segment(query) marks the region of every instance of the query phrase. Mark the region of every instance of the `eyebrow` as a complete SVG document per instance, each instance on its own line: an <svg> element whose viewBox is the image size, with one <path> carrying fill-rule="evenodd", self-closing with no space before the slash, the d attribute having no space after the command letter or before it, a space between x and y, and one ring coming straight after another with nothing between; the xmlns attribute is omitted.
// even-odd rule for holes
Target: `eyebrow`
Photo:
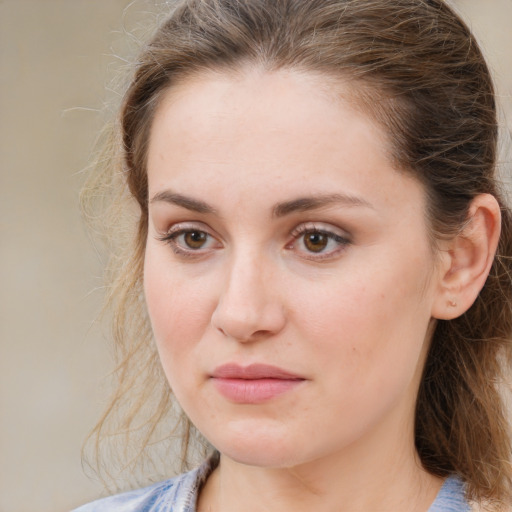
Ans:
<svg viewBox="0 0 512 512"><path fill-rule="evenodd" d="M211 206L205 202L167 190L156 193L150 201L150 203L159 202L164 202L176 205L189 210L204 214L217 214L216 210Z"/></svg>
<svg viewBox="0 0 512 512"><path fill-rule="evenodd" d="M339 194L329 194L325 195L318 195L298 198L293 200L277 204L273 209L273 217L280 217L297 212L303 212L322 208L337 204L344 206L360 206L374 209L372 205L364 199L354 196Z"/></svg>
<svg viewBox="0 0 512 512"><path fill-rule="evenodd" d="M364 199L354 196L339 194L326 194L303 197L276 204L272 210L272 216L279 218L293 213L309 211L326 207L338 204L344 206L360 206L373 209L372 205ZM149 203L160 202L164 202L178 206L198 213L207 214L218 214L217 210L207 203L169 190L164 190L154 195Z"/></svg>

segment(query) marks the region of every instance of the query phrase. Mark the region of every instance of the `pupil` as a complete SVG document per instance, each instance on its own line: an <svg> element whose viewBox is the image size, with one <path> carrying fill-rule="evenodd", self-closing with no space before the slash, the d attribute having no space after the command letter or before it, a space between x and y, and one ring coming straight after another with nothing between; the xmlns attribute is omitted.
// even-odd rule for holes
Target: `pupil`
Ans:
<svg viewBox="0 0 512 512"><path fill-rule="evenodd" d="M313 252L319 252L323 250L327 245L328 241L328 237L321 233L311 233L306 237L305 242L307 249Z"/></svg>
<svg viewBox="0 0 512 512"><path fill-rule="evenodd" d="M186 233L185 238L185 240L188 246L192 248L199 248L203 246L206 240L206 233L197 231L198 232L192 232Z"/></svg>

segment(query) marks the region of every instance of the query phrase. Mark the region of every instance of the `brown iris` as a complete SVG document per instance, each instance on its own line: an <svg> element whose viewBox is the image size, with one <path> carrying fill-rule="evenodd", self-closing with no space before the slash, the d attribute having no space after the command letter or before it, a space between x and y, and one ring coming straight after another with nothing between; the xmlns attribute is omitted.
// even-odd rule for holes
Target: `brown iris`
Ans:
<svg viewBox="0 0 512 512"><path fill-rule="evenodd" d="M304 237L304 244L307 249L312 252L320 252L325 249L327 245L329 240L328 236L322 233L318 232L312 232L310 233L306 233Z"/></svg>
<svg viewBox="0 0 512 512"><path fill-rule="evenodd" d="M199 249L206 243L207 237L207 233L200 231L191 231L184 234L184 240L187 246L193 249Z"/></svg>

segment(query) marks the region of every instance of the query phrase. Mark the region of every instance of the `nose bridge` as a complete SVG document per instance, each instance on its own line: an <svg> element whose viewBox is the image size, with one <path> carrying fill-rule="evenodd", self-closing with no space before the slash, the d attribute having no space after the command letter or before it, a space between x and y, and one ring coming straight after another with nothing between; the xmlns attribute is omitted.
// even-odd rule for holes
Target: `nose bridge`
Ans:
<svg viewBox="0 0 512 512"><path fill-rule="evenodd" d="M279 332L284 324L283 308L276 289L275 272L272 261L264 255L259 247L241 247L234 251L227 266L224 285L219 297L217 306L212 317L212 324L225 335L240 341L247 341L254 338Z"/></svg>

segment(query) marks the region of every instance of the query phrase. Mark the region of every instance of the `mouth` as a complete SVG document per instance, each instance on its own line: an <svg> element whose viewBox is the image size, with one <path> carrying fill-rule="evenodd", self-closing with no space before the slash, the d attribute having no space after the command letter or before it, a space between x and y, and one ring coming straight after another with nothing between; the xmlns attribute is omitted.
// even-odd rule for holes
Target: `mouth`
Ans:
<svg viewBox="0 0 512 512"><path fill-rule="evenodd" d="M253 364L245 367L235 364L227 364L216 368L210 377L218 392L231 402L242 404L256 404L268 401L294 389L305 381L305 378L278 367L262 364Z"/></svg>

